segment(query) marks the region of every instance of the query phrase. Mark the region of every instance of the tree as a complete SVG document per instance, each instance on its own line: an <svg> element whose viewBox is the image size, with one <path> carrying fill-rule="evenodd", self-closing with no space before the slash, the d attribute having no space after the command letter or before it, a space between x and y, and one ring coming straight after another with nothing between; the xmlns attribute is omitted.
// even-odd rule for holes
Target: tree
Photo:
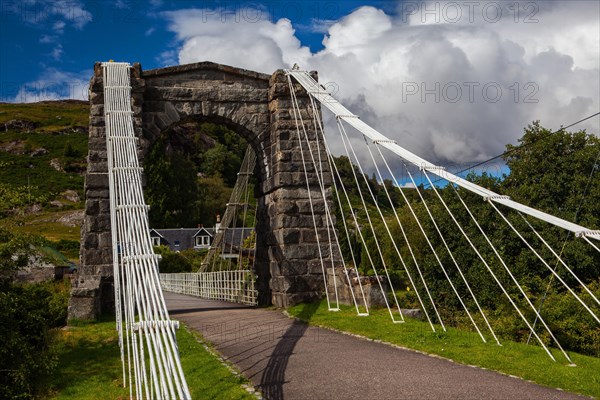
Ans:
<svg viewBox="0 0 600 400"><path fill-rule="evenodd" d="M590 181L590 174L600 151L600 139L583 131L572 133L562 130L554 134L549 130L541 126L539 121L527 126L524 136L519 140L519 146L507 145L505 160L511 172L503 182L503 186L516 200L571 221L577 220L598 227L600 220L600 180L594 172Z"/></svg>
<svg viewBox="0 0 600 400"><path fill-rule="evenodd" d="M234 185L241 165L241 160L236 154L231 152L225 145L218 143L212 148L206 151L202 157L202 163L200 166L200 171L209 176L221 177L227 185L232 186Z"/></svg>
<svg viewBox="0 0 600 400"><path fill-rule="evenodd" d="M199 210L199 222L206 226L213 226L216 222L216 216L221 215L222 216L226 208L226 205L229 200L232 190L225 185L222 178L219 176L212 176L214 177L198 178L198 200L195 207Z"/></svg>
<svg viewBox="0 0 600 400"><path fill-rule="evenodd" d="M193 206L198 202L197 170L194 164L185 156L167 152L164 140L158 140L152 148L146 160L146 168L147 180L146 197L150 206L149 217L152 227L163 228L174 228L185 227L196 223L198 216L197 208Z"/></svg>
<svg viewBox="0 0 600 400"><path fill-rule="evenodd" d="M43 377L50 374L56 363L55 357L50 350L51 328L64 325L66 321L68 294L68 285L58 285L53 282L21 285L11 281L11 273L27 265L29 254L34 251L34 245L39 245L43 239L15 234L0 228L0 344L0 393L0 399L23 399L36 398L44 384Z"/></svg>
<svg viewBox="0 0 600 400"><path fill-rule="evenodd" d="M504 192L520 202L592 229L600 229L600 180L598 176L598 157L600 153L600 139L583 131L572 133L562 130L555 133L541 126L539 122L535 122L525 129L525 134L519 141L519 146L507 145L508 155L504 158L511 171L502 184ZM573 266L578 275L587 282L597 279L600 274L600 257L589 245L558 228L544 224L539 226L541 235L560 251L564 244L563 256L568 264Z"/></svg>

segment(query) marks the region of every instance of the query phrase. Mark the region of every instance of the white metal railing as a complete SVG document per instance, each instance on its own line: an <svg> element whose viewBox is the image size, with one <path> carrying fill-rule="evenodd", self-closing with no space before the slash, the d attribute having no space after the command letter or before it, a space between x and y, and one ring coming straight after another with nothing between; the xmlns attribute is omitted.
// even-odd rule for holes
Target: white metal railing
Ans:
<svg viewBox="0 0 600 400"><path fill-rule="evenodd" d="M164 273L160 274L160 281L162 289L165 291L199 297L204 299L217 300L239 303L253 305L257 305L257 291L255 288L255 276L253 272L248 270L235 270L233 271L203 272L197 273L174 273L168 274Z"/></svg>

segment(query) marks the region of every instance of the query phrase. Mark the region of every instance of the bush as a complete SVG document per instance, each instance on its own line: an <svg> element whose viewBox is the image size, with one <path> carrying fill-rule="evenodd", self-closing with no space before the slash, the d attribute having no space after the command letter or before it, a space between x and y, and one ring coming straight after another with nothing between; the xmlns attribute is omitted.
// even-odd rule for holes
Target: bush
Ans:
<svg viewBox="0 0 600 400"><path fill-rule="evenodd" d="M56 242L50 242L59 252L63 254L67 257L71 259L78 259L79 257L80 246L79 242L74 240L61 239Z"/></svg>
<svg viewBox="0 0 600 400"><path fill-rule="evenodd" d="M585 354L600 357L600 328L589 312L585 309L574 296L567 292L555 293L548 296L542 309L542 316L548 323L553 332L557 338L565 348ZM589 294L582 289L575 291L589 306L595 303ZM592 283L587 287L600 299L600 280ZM592 308L598 313L597 307Z"/></svg>
<svg viewBox="0 0 600 400"><path fill-rule="evenodd" d="M191 272L193 269L192 263L184 256L180 253L174 252L165 246L159 246L155 248L155 252L163 257L159 263L159 273L174 273Z"/></svg>
<svg viewBox="0 0 600 400"><path fill-rule="evenodd" d="M24 399L35 398L43 389L46 376L51 373L56 364L56 359L50 348L52 336L51 328L62 326L66 323L68 297L69 293L68 282L48 282L39 284L15 285L3 278L0 282L0 341L2 345L0 349L0 398L7 399Z"/></svg>

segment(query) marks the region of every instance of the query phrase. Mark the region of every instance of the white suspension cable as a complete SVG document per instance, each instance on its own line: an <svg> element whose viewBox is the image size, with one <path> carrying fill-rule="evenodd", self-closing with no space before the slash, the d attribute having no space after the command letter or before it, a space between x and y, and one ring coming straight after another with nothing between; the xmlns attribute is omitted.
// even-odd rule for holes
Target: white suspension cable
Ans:
<svg viewBox="0 0 600 400"><path fill-rule="evenodd" d="M401 310L395 291L391 282L384 255L377 237L376 230L373 224L360 184L357 174L353 167L352 160L349 149L351 149L357 163L358 163L358 159L351 144L348 136L344 129L344 126L338 121L338 126L346 154L350 162L350 166L363 208L366 214L367 220L385 273L393 295L394 301L401 319L400 321L396 321L388 304L388 310L393 322L396 323L404 322L404 317ZM425 312L431 327L434 332L435 328L425 308L423 306L423 311ZM409 270L402 257L400 257L401 262L406 272L410 276ZM372 198L375 198L367 181L366 185ZM364 173L359 163L358 166L360 174L365 178ZM377 279L379 280L375 266L372 262L372 267ZM367 243L363 238L363 243L365 248L367 247ZM381 288L383 294L385 293L382 286ZM380 210L379 209L380 215L382 215Z"/></svg>
<svg viewBox="0 0 600 400"><path fill-rule="evenodd" d="M501 204L580 235L600 241L600 231L593 231L589 229L524 205L477 185L449 172L442 168L433 164L403 148L365 123L353 114L333 97L305 71L289 69L285 71L294 77L307 91L310 95L314 97L324 106L334 113L337 119L342 119L362 133L370 139L403 158L411 164L464 188L484 198L488 198L497 203Z"/></svg>
<svg viewBox="0 0 600 400"><path fill-rule="evenodd" d="M451 287L476 330L484 343L486 342L485 338L473 318L469 310L449 276L434 247L415 214L413 213L416 221L432 252ZM386 186L382 175L367 141L367 148L376 170L378 177L381 182L397 222L400 228L408 248L415 264L418 268L418 263L397 212ZM450 256L462 277L462 273L440 230L439 229L435 220L429 210L417 186L416 188L420 197L432 221ZM387 163L383 157L378 144L375 144L386 165ZM390 237L397 251L399 251L391 234ZM393 176L388 166L389 173ZM468 288L469 286L465 279ZM401 191L400 187L397 188ZM409 205L411 209L413 208Z"/></svg>
<svg viewBox="0 0 600 400"><path fill-rule="evenodd" d="M595 244L591 241L590 241L586 235L582 235L583 239L591 245L596 251L600 252L600 248Z"/></svg>
<svg viewBox="0 0 600 400"><path fill-rule="evenodd" d="M111 220L111 232L113 243L113 269L115 276L115 294L118 320L116 325L119 331L124 382L128 376L131 397L142 398L174 398L191 399L180 361L175 337L175 328L169 317L159 284L157 259L152 250L148 225L147 208L144 202L141 184L141 170L137 158L137 152L131 108L131 90L129 80L130 66L126 63L110 63L102 63L104 81L105 119L109 176ZM129 374L125 374L125 365L128 365ZM123 348L127 347L127 358ZM125 329L123 336L123 318Z"/></svg>
<svg viewBox="0 0 600 400"><path fill-rule="evenodd" d="M588 293L596 302L596 303L600 305L600 301L595 295L580 279L574 272L564 261L539 233L521 213L519 214L529 227L544 244L552 253L557 259L577 281ZM555 267L554 269L545 263L545 264L561 282L566 287L571 291L571 288L558 276L556 276ZM587 306L588 305L582 303L586 308L599 323L600 321L598 318ZM577 296L575 297L581 302L583 301ZM594 244L590 242L591 245L594 246ZM589 240L585 238L585 236L584 239Z"/></svg>
<svg viewBox="0 0 600 400"><path fill-rule="evenodd" d="M306 179L307 193L314 227L317 246L323 277L328 308L330 311L339 310L339 304L337 296L337 286L335 288L336 308L331 307L331 302L327 282L327 276L320 243L319 235L313 203L311 191L310 182L306 165L307 164L304 153L302 136L299 128L305 129L303 122L300 116L300 110L295 97L295 93L291 79L288 78L289 88L292 98L294 118L296 122L296 133L297 133L301 156L304 175ZM335 271L332 271L334 281L335 279ZM322 199L326 202L326 198Z"/></svg>
<svg viewBox="0 0 600 400"><path fill-rule="evenodd" d="M363 313L360 311L353 283L351 281L347 266L343 260L343 256L341 253L341 247L337 232L334 225L331 213L328 209L328 218L331 222L331 229L333 232L336 245L339 250L345 275L347 280L353 302L358 316L365 316L369 314L368 306L363 287L358 271L355 264L355 257L343 209L340 197L339 192L333 172L335 167L335 173L339 176L335 162L330 151L321 121L321 117L317 108L313 97L310 97L314 126L318 127L318 131L323 139L329 170L332 174L332 180L340 212L342 215L342 220L348 243L349 250L351 254L351 258L355 269L360 292L361 292L364 306L366 311ZM318 156L321 174L321 182L324 182L324 176L319 141L319 134L316 137Z"/></svg>
<svg viewBox="0 0 600 400"><path fill-rule="evenodd" d="M529 298L510 269L509 269L504 260L499 253L468 207L454 186L455 185L451 185L452 188L471 218L502 265L530 307L534 312L549 334L555 342L567 360L571 361L570 359L543 319L539 314ZM530 324L528 320L522 315L520 310L516 308L532 332L537 338L539 343L543 346L547 353L553 361L557 361ZM432 188L443 203L443 200L435 187ZM424 173L431 186L432 184L427 172Z"/></svg>

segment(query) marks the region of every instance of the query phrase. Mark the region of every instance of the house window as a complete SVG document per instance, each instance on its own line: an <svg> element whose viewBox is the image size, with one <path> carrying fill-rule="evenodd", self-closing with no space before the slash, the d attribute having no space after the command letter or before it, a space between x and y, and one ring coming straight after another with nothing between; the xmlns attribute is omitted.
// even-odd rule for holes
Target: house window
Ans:
<svg viewBox="0 0 600 400"><path fill-rule="evenodd" d="M195 239L195 247L209 247L210 245L210 236L197 236Z"/></svg>
<svg viewBox="0 0 600 400"><path fill-rule="evenodd" d="M155 246L160 246L160 237L154 237L150 238L152 239L152 245Z"/></svg>
<svg viewBox="0 0 600 400"><path fill-rule="evenodd" d="M180 245L180 241L176 240L174 244L175 244L176 247L179 247Z"/></svg>

